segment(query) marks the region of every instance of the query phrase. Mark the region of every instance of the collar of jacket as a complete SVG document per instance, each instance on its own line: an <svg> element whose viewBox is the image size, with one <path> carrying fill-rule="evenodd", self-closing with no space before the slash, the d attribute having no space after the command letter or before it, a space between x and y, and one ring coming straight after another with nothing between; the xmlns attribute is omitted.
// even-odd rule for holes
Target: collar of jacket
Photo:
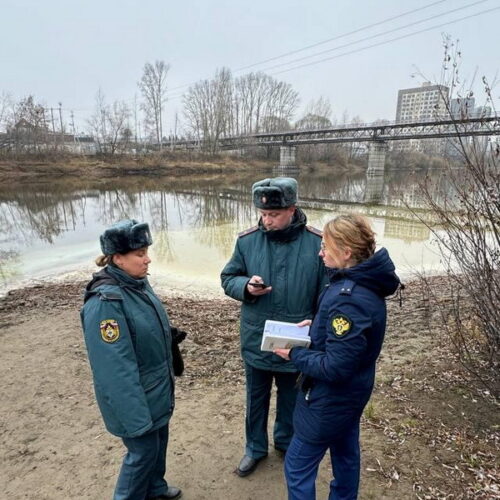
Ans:
<svg viewBox="0 0 500 500"><path fill-rule="evenodd" d="M139 279L134 278L124 271L114 265L109 265L104 269L107 273L116 279L122 284L134 288L141 289L145 288L147 282L147 278L143 278Z"/></svg>
<svg viewBox="0 0 500 500"><path fill-rule="evenodd" d="M307 223L307 218L304 212L299 208L297 208L294 214L290 225L283 229L269 231L263 226L262 219L259 219L258 225L260 230L271 240L281 242L286 242L295 240L304 229Z"/></svg>
<svg viewBox="0 0 500 500"><path fill-rule="evenodd" d="M386 249L382 248L377 251L369 258L355 266L343 269L335 268L326 268L327 275L331 283L343 279L349 279L362 286L371 290L378 295L384 297L391 295L396 291L400 283L399 279L395 272L395 267Z"/></svg>

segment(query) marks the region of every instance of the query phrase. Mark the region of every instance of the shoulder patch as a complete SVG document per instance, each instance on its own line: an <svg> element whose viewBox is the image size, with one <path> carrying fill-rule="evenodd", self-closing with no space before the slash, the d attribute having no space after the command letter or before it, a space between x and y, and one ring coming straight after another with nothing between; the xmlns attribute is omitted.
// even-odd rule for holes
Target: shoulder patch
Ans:
<svg viewBox="0 0 500 500"><path fill-rule="evenodd" d="M310 232L320 237L324 236L323 235L322 231L312 226L308 225L306 225L306 229Z"/></svg>
<svg viewBox="0 0 500 500"><path fill-rule="evenodd" d="M345 336L351 329L352 325L352 321L345 315L340 314L336 314L332 319L331 323L333 332L336 337L341 338Z"/></svg>
<svg viewBox="0 0 500 500"><path fill-rule="evenodd" d="M254 232L258 230L258 225L257 225L243 231L239 233L238 234L238 238L245 236Z"/></svg>
<svg viewBox="0 0 500 500"><path fill-rule="evenodd" d="M107 343L113 343L117 341L120 335L120 332L118 322L114 319L107 319L100 322L100 330L102 339Z"/></svg>

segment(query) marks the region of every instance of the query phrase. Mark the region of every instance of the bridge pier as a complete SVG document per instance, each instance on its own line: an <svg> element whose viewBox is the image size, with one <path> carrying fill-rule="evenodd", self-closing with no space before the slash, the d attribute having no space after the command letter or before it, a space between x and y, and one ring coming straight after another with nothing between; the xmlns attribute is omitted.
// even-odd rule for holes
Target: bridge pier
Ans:
<svg viewBox="0 0 500 500"><path fill-rule="evenodd" d="M369 146L368 167L367 171L367 175L380 175L384 173L385 165L385 160L386 154L388 147L386 141L377 141L375 142L370 142Z"/></svg>
<svg viewBox="0 0 500 500"><path fill-rule="evenodd" d="M291 168L296 168L296 146L280 146L280 163L279 167L284 169Z"/></svg>

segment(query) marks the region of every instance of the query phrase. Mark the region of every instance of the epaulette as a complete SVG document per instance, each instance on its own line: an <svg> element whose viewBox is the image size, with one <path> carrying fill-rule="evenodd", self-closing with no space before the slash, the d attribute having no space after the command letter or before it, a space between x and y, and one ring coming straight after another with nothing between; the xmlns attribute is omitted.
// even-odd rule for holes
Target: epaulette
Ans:
<svg viewBox="0 0 500 500"><path fill-rule="evenodd" d="M119 301L123 301L123 296L121 293L108 291L99 290L98 293L100 297L100 300L109 301L114 301L118 300Z"/></svg>
<svg viewBox="0 0 500 500"><path fill-rule="evenodd" d="M320 237L324 236L323 235L322 231L312 226L306 225L306 229L310 232Z"/></svg>
<svg viewBox="0 0 500 500"><path fill-rule="evenodd" d="M245 236L254 232L258 230L258 225L257 225L243 231L238 234L238 238Z"/></svg>
<svg viewBox="0 0 500 500"><path fill-rule="evenodd" d="M356 284L353 280L345 279L343 283L341 288L339 292L339 295L352 295L352 291Z"/></svg>

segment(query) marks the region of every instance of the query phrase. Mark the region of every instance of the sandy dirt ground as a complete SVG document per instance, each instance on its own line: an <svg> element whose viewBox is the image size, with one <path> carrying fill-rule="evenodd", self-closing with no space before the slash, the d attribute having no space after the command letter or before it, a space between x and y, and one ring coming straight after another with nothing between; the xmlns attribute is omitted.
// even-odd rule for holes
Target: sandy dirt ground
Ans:
<svg viewBox="0 0 500 500"><path fill-rule="evenodd" d="M1 382L0 433L0 498L44 500L81 499L110 500L124 450L121 441L105 431L94 398L90 372L80 329L78 311L81 301L82 283L62 283L12 291L0 301L0 378ZM410 287L402 308L395 302L390 303L390 321L385 348L379 366L377 385L362 422L362 468L361 499L500 498L498 487L498 409L492 401L481 399L461 384L459 372L451 369L450 356L437 336L425 326L426 305L417 287ZM244 384L238 345L238 304L230 300L170 296L165 298L173 323L188 331L190 336L183 344L187 372L178 381L176 389L176 409L171 422L171 437L168 450L167 480L183 490L185 499L277 500L286 498L281 457L272 450L253 475L240 479L233 472L243 452ZM323 461L317 483L318 498L327 498L330 462L327 456Z"/></svg>

